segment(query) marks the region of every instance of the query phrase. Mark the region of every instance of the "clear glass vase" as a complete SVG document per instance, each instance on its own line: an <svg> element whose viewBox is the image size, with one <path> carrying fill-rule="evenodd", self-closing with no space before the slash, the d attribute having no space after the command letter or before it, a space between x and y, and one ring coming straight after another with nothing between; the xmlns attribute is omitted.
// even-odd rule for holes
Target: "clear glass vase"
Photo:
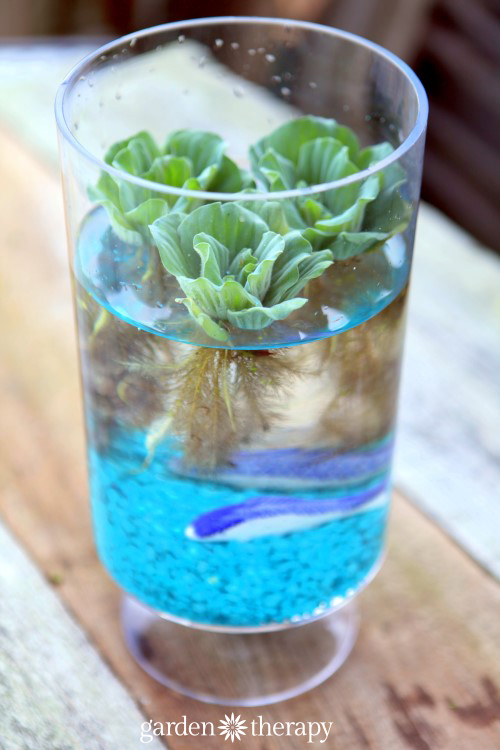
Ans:
<svg viewBox="0 0 500 750"><path fill-rule="evenodd" d="M202 700L233 705L260 705L293 696L323 681L343 663L354 643L358 626L354 598L376 573L383 557L406 302L422 164L427 108L424 90L410 69L387 51L351 34L307 23L243 17L175 23L140 32L106 45L82 61L62 85L56 102L86 419L90 492L97 549L105 568L124 592L123 629L132 654L159 682Z"/></svg>

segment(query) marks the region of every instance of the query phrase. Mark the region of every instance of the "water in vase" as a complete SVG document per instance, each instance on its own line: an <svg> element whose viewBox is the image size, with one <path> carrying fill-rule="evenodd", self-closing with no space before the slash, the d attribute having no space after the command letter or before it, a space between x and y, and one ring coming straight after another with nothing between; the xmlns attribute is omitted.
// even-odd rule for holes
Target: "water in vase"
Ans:
<svg viewBox="0 0 500 750"><path fill-rule="evenodd" d="M93 517L99 555L112 577L126 591L153 608L191 622L245 628L306 621L348 600L374 573L382 552L390 491L390 467L409 262L402 239L395 237L379 250L334 264L308 287L308 305L262 331L241 331L222 347L208 337L176 301L178 291L158 269L147 277L149 257L119 240L110 229L103 208L91 212L82 229L75 266Z"/></svg>

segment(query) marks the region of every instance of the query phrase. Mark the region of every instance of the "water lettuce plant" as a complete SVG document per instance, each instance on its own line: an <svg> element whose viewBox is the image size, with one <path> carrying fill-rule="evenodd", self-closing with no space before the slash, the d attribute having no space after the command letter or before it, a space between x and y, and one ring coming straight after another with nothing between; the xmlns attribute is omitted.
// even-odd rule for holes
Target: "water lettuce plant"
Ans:
<svg viewBox="0 0 500 750"><path fill-rule="evenodd" d="M104 158L105 162L114 168L134 177L163 185L192 191L205 190L215 192L238 192L254 185L253 179L246 171L241 169L224 153L226 145L221 137L213 133L194 130L179 130L169 135L164 146L160 148L148 132L143 131L111 146ZM171 212L188 212L201 205L203 201L173 194L161 193L102 171L97 184L88 191L90 199L105 207L113 230L126 243L136 245L151 241L148 227L155 219Z"/></svg>
<svg viewBox="0 0 500 750"><path fill-rule="evenodd" d="M309 241L298 231L288 232L284 235L270 229L267 223L255 213L236 203L221 204L217 202L197 208L193 213L183 217L173 214L160 217L151 225L150 229L164 266L177 280L186 297L177 300L184 304L191 315L210 337L224 341L229 338L226 324L242 329L260 330L277 320L282 320L307 302L307 298L298 296L308 281L321 275L332 263L332 253L328 250L314 251Z"/></svg>
<svg viewBox="0 0 500 750"><path fill-rule="evenodd" d="M369 176L363 181L356 181L328 190L307 192L304 196L282 202L289 227L300 231L316 249L330 248L334 259L345 259L381 246L392 236L405 228L409 220L409 207L400 194L400 189L405 180L404 170L398 165L391 165L383 170ZM393 148L387 141L361 150L357 137L353 131L331 119L309 116L289 121L250 147L250 159L253 171L268 190L275 191L309 188L351 177L383 160L393 152Z"/></svg>
<svg viewBox="0 0 500 750"><path fill-rule="evenodd" d="M193 130L180 130L169 135L161 149L146 130L111 146L104 160L115 169L150 182L195 191L248 193L239 203L212 203L190 196L162 193L103 171L96 186L88 190L91 198L106 208L113 230L124 241L137 247L155 245L150 253L145 278L160 275L157 252L165 270L176 278L185 296L180 299L194 319L212 339L227 341L230 327L258 330L285 318L307 302L306 296L298 296L308 282L322 274L335 260L344 260L382 246L390 237L404 229L409 221L409 206L400 193L406 177L400 165L390 165L363 179L325 190L315 189L326 183L353 178L361 171L370 168L391 154L394 148L387 142L361 149L355 132L331 119L307 116L286 123L250 147L249 157L254 176L241 169L225 154L226 143L216 134ZM272 201L261 201L251 198L259 183L272 192L305 189L302 196Z"/></svg>

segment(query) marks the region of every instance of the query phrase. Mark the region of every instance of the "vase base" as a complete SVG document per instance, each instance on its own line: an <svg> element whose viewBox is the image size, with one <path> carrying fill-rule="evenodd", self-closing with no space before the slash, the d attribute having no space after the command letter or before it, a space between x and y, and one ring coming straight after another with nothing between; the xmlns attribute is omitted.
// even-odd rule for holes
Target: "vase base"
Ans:
<svg viewBox="0 0 500 750"><path fill-rule="evenodd" d="M178 623L142 604L133 597L124 596L122 610L122 624L126 642L131 653L142 668L157 681L177 692L207 703L235 706L263 706L297 696L319 685L340 668L353 648L357 636L359 621L356 602L352 600L330 614L308 623L269 632L244 633L207 630Z"/></svg>

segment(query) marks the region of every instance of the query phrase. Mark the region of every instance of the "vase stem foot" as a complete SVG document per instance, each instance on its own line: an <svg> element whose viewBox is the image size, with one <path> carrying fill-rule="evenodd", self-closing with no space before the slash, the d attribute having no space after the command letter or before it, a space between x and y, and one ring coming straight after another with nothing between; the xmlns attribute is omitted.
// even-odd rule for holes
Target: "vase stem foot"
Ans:
<svg viewBox="0 0 500 750"><path fill-rule="evenodd" d="M297 696L322 683L340 668L353 648L357 636L359 621L356 602L352 600L328 615L304 624L267 632L220 632L178 623L142 604L132 597L124 596L122 610L122 622L126 643L131 653L143 669L157 681L178 692L204 702L232 706L262 706Z"/></svg>

